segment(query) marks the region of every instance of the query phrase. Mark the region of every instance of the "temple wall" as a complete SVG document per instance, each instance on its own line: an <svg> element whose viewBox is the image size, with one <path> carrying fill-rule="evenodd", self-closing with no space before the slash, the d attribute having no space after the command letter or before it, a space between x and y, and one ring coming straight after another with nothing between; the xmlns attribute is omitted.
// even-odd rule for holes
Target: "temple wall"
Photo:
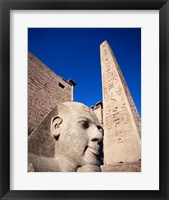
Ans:
<svg viewBox="0 0 169 200"><path fill-rule="evenodd" d="M73 100L72 85L66 81L61 77L57 75L53 72L44 64L37 58L31 53L29 53L28 56L28 134L30 134L34 129L42 120L47 113L58 103L56 102L64 102Z"/></svg>
<svg viewBox="0 0 169 200"><path fill-rule="evenodd" d="M96 102L96 105L91 107L93 110L99 121L102 127L103 125L103 106L102 102L98 102L97 104Z"/></svg>

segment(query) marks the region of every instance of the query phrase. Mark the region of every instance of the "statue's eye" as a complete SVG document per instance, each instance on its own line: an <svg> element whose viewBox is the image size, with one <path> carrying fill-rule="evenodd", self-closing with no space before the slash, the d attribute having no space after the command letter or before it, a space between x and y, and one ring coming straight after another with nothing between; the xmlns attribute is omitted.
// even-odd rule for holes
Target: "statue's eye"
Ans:
<svg viewBox="0 0 169 200"><path fill-rule="evenodd" d="M79 121L80 124L82 128L87 129L89 127L89 123L86 121Z"/></svg>

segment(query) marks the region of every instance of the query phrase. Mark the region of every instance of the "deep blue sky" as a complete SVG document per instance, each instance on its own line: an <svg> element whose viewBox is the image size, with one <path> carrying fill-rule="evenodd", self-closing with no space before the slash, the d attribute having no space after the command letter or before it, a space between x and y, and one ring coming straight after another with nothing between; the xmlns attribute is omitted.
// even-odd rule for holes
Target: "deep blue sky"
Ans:
<svg viewBox="0 0 169 200"><path fill-rule="evenodd" d="M89 106L95 105L95 103L102 100L101 71L100 56L100 44L105 40L107 40L111 47L115 55L125 79L129 88L139 113L141 114L141 28L28 28L28 50L31 52L50 68L53 71L67 80L71 78L77 82L77 84L74 89L74 101L81 102Z"/></svg>

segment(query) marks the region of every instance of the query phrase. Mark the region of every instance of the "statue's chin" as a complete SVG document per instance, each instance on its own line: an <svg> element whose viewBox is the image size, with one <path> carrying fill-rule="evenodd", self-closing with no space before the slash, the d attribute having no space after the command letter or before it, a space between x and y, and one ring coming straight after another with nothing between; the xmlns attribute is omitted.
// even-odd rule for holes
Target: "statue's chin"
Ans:
<svg viewBox="0 0 169 200"><path fill-rule="evenodd" d="M88 148L85 153L84 156L84 161L85 165L87 165L91 166L89 165L94 166L100 166L100 163L98 159L98 155L97 155L92 151L90 151L92 150Z"/></svg>
<svg viewBox="0 0 169 200"><path fill-rule="evenodd" d="M77 171L78 172L100 172L101 170L99 166L97 165L87 164L83 166L78 168Z"/></svg>

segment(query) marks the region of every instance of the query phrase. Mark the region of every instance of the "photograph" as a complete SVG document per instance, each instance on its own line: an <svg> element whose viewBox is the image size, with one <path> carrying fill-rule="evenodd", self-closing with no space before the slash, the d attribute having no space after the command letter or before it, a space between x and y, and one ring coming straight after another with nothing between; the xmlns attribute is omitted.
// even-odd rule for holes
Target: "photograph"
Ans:
<svg viewBox="0 0 169 200"><path fill-rule="evenodd" d="M102 200L106 199L117 200L131 199L148 200L169 200L169 174L167 169L169 161L168 135L169 131L168 107L169 87L168 71L169 61L168 57L169 47L169 0L135 1L72 0L68 1L48 0L0 0L0 28L1 50L0 83L1 87L0 120L1 125L0 138L1 145L0 154L0 199L22 199L28 200L41 199L46 200L51 199Z"/></svg>
<svg viewBox="0 0 169 200"><path fill-rule="evenodd" d="M28 172L135 172L141 172L141 106L141 36L142 32L141 28L47 28L28 28L28 58L27 58L28 70Z"/></svg>

